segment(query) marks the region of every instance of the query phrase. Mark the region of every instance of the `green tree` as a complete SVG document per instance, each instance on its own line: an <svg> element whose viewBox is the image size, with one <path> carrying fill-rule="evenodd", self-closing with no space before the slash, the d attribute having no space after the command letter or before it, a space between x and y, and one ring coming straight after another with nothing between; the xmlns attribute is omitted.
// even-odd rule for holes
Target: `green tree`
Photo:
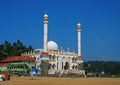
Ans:
<svg viewBox="0 0 120 85"><path fill-rule="evenodd" d="M4 59L11 56L18 56L22 54L20 53L28 52L29 51L33 51L34 50L32 46L31 45L27 47L28 46L25 46L20 40L16 40L18 41L11 43L7 41L6 41L2 44L0 46L0 60Z"/></svg>
<svg viewBox="0 0 120 85"><path fill-rule="evenodd" d="M115 75L120 74L120 62L114 61L87 61L89 62L85 62L84 65L84 69L88 72L93 72L102 73L100 72L104 71L106 75Z"/></svg>

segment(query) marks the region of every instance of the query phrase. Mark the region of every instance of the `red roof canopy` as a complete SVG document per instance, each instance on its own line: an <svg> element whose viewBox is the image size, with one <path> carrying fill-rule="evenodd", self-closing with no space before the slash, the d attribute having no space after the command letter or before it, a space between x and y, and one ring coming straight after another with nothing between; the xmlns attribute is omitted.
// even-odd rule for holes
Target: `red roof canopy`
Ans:
<svg viewBox="0 0 120 85"><path fill-rule="evenodd" d="M29 56L12 56L14 57L9 57L1 61L0 62L2 63L11 62L24 61L22 60L33 61L34 63L35 60L36 59Z"/></svg>

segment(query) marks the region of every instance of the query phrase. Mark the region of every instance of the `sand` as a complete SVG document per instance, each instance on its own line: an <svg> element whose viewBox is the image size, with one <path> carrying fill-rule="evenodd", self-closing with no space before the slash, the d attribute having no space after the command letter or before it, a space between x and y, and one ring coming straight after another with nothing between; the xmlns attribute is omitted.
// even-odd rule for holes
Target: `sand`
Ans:
<svg viewBox="0 0 120 85"><path fill-rule="evenodd" d="M86 79L82 78L61 78L47 77L35 77L35 79L33 80L30 79L30 77L11 77L11 80L7 81L4 81L0 82L0 85L120 85L120 78L84 78Z"/></svg>

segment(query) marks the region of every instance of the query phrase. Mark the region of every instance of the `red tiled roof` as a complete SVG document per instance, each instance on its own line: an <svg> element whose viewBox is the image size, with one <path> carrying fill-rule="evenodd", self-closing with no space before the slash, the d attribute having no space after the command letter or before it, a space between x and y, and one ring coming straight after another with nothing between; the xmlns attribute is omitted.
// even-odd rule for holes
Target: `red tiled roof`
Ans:
<svg viewBox="0 0 120 85"><path fill-rule="evenodd" d="M3 63L8 62L14 62L26 60L31 61L35 61L35 59L29 56L12 56L14 57L9 57L1 61L0 62L5 62Z"/></svg>

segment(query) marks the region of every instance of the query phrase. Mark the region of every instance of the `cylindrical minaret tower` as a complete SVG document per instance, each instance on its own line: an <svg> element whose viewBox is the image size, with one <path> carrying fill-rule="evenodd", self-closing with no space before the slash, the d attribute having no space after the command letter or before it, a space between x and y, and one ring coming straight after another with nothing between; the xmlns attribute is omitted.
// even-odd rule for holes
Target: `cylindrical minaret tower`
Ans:
<svg viewBox="0 0 120 85"><path fill-rule="evenodd" d="M44 52L47 53L47 48L48 50L47 46L48 38L48 15L46 13L44 16Z"/></svg>
<svg viewBox="0 0 120 85"><path fill-rule="evenodd" d="M44 47L44 52L42 52L40 58L41 56L41 62L40 67L41 65L41 75L43 76L47 76L48 75L49 61L50 59L48 53L47 41L48 43L47 39L48 41L48 15L46 13L44 16L44 45L43 49Z"/></svg>
<svg viewBox="0 0 120 85"><path fill-rule="evenodd" d="M77 25L78 38L78 58L81 58L81 24L79 22Z"/></svg>
<svg viewBox="0 0 120 85"><path fill-rule="evenodd" d="M77 25L78 38L78 57L77 61L78 65L78 70L82 70L83 68L83 62L81 54L81 24L79 22Z"/></svg>

